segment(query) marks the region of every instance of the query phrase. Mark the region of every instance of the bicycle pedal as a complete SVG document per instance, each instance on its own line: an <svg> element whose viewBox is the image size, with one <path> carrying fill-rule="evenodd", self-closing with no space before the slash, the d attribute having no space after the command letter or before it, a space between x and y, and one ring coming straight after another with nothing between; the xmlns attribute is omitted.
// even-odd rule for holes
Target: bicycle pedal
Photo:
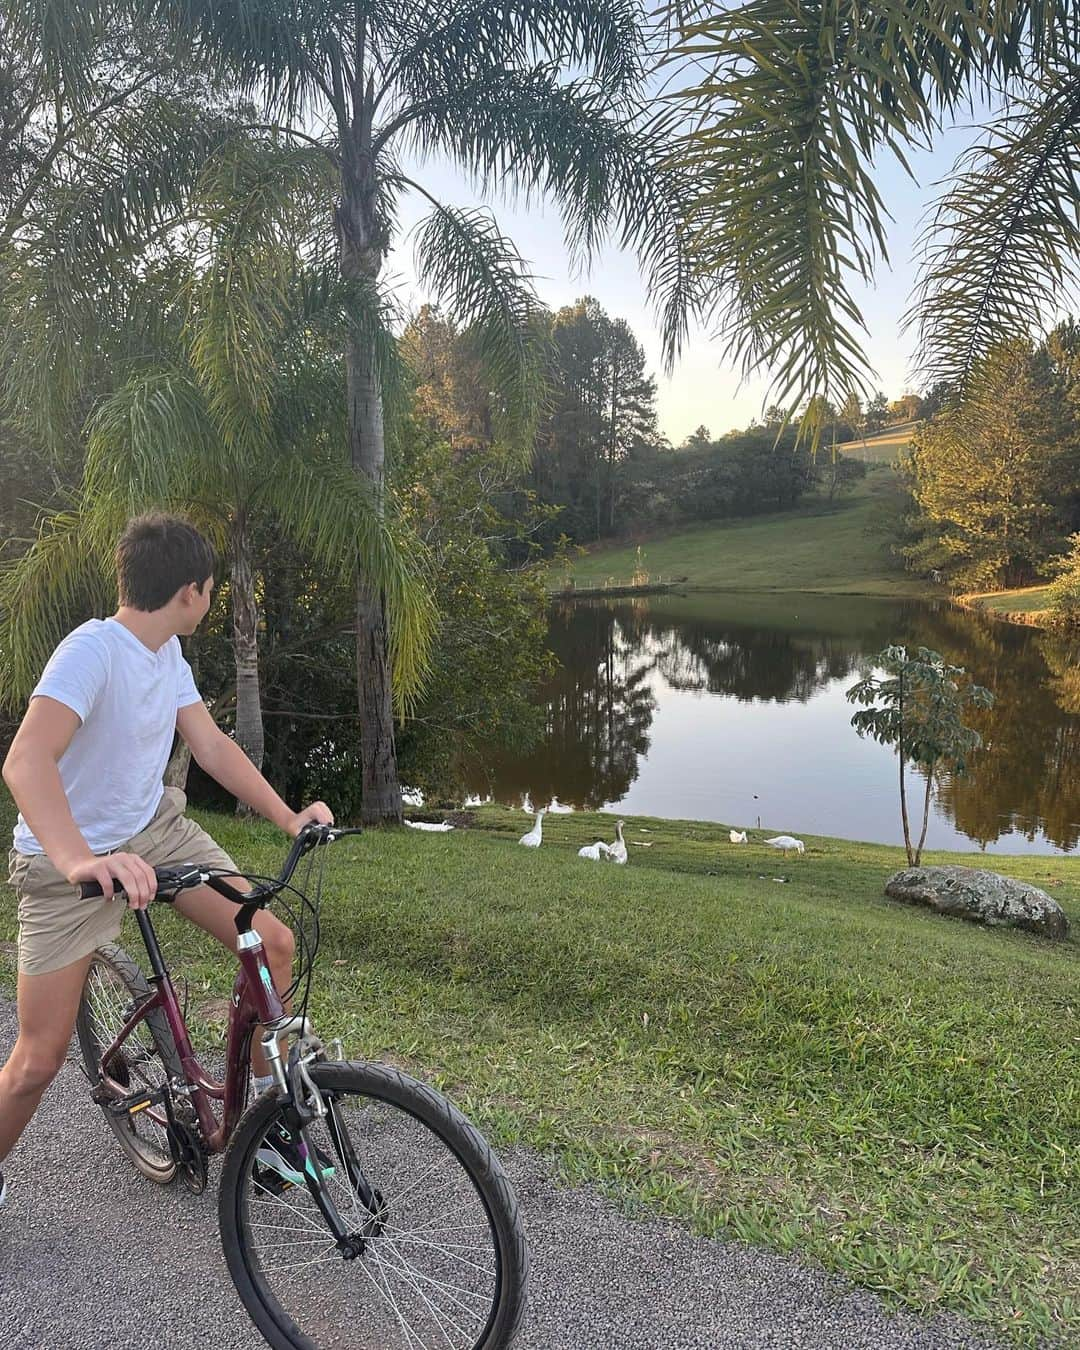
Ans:
<svg viewBox="0 0 1080 1350"><path fill-rule="evenodd" d="M164 1103L164 1093L161 1089L151 1092L141 1092L118 1099L107 1099L105 1103L112 1114L119 1116L132 1116L139 1113L153 1105L158 1105Z"/></svg>

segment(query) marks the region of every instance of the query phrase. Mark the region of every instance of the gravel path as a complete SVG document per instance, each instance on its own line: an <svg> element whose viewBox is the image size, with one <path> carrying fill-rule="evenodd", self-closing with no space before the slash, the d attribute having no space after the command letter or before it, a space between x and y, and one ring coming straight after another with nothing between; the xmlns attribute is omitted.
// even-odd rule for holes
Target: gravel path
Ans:
<svg viewBox="0 0 1080 1350"><path fill-rule="evenodd" d="M6 1166L10 1201L0 1213L0 1345L5 1350L203 1350L208 1345L254 1350L263 1345L240 1306L223 1264L216 1228L215 1179L204 1196L193 1197L180 1186L160 1190L135 1174L90 1106L84 1078L71 1058ZM796 1260L693 1236L673 1224L629 1220L594 1193L558 1188L540 1158L518 1150L506 1159L528 1226L533 1268L529 1317L515 1350L867 1350L995 1350L995 1344L953 1319L926 1320L889 1313L872 1294L852 1290ZM14 1009L0 998L0 1060L7 1054L15 1035Z"/></svg>

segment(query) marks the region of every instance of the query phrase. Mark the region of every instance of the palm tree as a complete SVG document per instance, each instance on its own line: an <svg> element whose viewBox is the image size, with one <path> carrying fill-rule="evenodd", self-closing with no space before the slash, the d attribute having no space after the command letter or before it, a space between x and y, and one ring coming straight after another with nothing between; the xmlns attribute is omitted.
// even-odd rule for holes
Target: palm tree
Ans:
<svg viewBox="0 0 1080 1350"><path fill-rule="evenodd" d="M337 0L301 8L282 0L146 0L237 81L241 94L262 99L268 117L289 135L321 149L337 178L335 233L341 279L359 288L376 290L395 234L395 204L409 190L429 200L433 212L417 233L416 255L419 277L481 354L493 389L501 390L499 436L521 452L528 448L542 397L543 329L521 259L487 211L444 205L402 167L409 156L440 152L457 162L485 191L498 187L532 200L550 196L562 209L570 251L586 261L609 236L638 252L660 313L667 359L671 363L684 335L696 285L679 235L679 181L665 163L666 146L649 125L643 89L646 33L641 12L633 0L510 0L404 0L392 6ZM376 576L363 574L357 587L357 642L365 820L400 820L384 604ZM380 503L384 496L384 391L372 330L356 325L345 351L348 462Z"/></svg>
<svg viewBox="0 0 1080 1350"><path fill-rule="evenodd" d="M0 337L0 384L6 428L53 462L76 458L85 410L79 400L113 361L127 355L122 344L145 325L127 322L132 299L112 264L164 227L225 129L224 100L205 70L199 70L152 16L138 14L127 0L0 0ZM34 288L50 294L51 304L35 311L40 327L21 300ZM19 311L17 326L4 311ZM92 328L98 340L83 340Z"/></svg>
<svg viewBox="0 0 1080 1350"><path fill-rule="evenodd" d="M340 353L341 287L309 241L320 203L311 192L311 151L245 140L231 142L202 173L188 213L180 254L161 258L142 279L144 308L157 298L159 350L145 356L90 417L82 486L76 510L45 520L35 544L2 575L0 645L7 656L0 689L9 702L24 696L71 615L78 593L103 588L116 535L128 515L154 507L172 507L196 516L227 559L236 679L235 737L256 764L262 766L263 736L258 669L258 601L252 558L252 527L267 520L330 571L357 568L376 580L391 613L399 699L408 701L423 674L434 621L418 543L372 500L371 492L342 464L336 450L343 434ZM392 355L384 353L383 379L396 381Z"/></svg>
<svg viewBox="0 0 1080 1350"><path fill-rule="evenodd" d="M672 116L682 127L680 162L698 184L688 204L699 265L712 281L712 303L722 331L745 366L772 372L777 400L787 408L820 394L840 402L871 387L860 335L865 325L850 285L853 276L868 282L886 255L885 213L872 173L876 159L931 144L944 125L980 102L1002 105L980 144L959 161L952 181L932 212L923 239L921 276L908 321L919 330L919 366L928 384L944 379L961 395L977 379L989 352L1002 343L1039 332L1076 274L1080 253L1077 176L1080 165L1080 16L1066 0L871 0L749 0L734 7L718 7L704 0L672 0L665 8L676 32L671 57L686 72L686 83L672 98Z"/></svg>

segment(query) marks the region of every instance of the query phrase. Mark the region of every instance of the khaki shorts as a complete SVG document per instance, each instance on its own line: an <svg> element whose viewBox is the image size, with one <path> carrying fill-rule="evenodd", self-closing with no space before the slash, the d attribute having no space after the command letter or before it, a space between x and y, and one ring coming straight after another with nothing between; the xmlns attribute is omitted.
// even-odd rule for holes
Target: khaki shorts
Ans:
<svg viewBox="0 0 1080 1350"><path fill-rule="evenodd" d="M27 974L44 974L75 962L118 937L127 904L126 897L83 899L78 890L55 868L44 854L26 855L13 850L9 854L10 881L18 897L18 970ZM187 798L180 789L167 786L156 813L145 827L117 850L136 854L152 865L199 863L236 871L234 863L203 829L183 815Z"/></svg>

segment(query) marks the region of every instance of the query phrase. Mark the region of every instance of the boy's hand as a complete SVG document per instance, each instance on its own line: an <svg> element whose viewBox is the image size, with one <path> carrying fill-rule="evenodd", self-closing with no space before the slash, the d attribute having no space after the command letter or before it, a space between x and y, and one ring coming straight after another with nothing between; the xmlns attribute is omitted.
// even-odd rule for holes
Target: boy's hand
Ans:
<svg viewBox="0 0 1080 1350"><path fill-rule="evenodd" d="M128 906L133 909L145 909L156 893L157 881L155 871L143 858L131 853L117 852L103 857L92 856L74 866L67 874L68 880L75 884L92 881L100 885L106 898L111 898L114 893L113 877L120 881L120 887L128 895Z"/></svg>
<svg viewBox="0 0 1080 1350"><path fill-rule="evenodd" d="M315 823L332 825L334 821L334 815L328 806L323 801L317 801L303 808L292 816L286 824L286 831L294 838L307 823Z"/></svg>

